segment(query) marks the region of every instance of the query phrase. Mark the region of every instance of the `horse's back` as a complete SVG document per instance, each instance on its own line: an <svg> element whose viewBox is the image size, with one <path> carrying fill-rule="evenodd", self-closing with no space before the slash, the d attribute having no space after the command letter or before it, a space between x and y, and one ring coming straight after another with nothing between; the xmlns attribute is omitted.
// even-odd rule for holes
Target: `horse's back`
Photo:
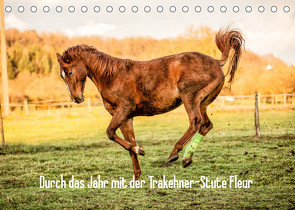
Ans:
<svg viewBox="0 0 295 210"><path fill-rule="evenodd" d="M220 66L217 60L203 54L195 52L187 52L163 57L147 61L134 62L133 71L136 86L135 90L137 109L137 113L140 115L152 115L166 112L176 108L182 103L181 94L183 92L195 92L213 79L217 77Z"/></svg>

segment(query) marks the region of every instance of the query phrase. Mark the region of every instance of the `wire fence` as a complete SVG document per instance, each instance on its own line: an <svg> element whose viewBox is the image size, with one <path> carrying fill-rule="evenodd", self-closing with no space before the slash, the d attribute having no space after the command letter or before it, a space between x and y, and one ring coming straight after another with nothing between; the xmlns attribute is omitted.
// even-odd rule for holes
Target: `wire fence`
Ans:
<svg viewBox="0 0 295 210"><path fill-rule="evenodd" d="M25 100L21 103L13 103L9 104L10 109L11 111L20 110L28 114L34 110L43 110L47 109L49 113L53 109L69 109L77 107L88 107L89 111L91 111L92 107L98 106L102 106L103 104L99 99L88 98L85 102L81 104L77 104L72 102L68 99L67 101L63 100L49 100L31 101ZM264 106L262 107L273 106L290 106L295 107L295 93L289 94L281 94L263 95L258 93L258 103L259 107ZM218 96L214 102L213 101L214 106L222 107L241 106L245 107L250 106L248 107L253 107L255 95L251 95L226 96ZM0 106L5 106L5 103Z"/></svg>

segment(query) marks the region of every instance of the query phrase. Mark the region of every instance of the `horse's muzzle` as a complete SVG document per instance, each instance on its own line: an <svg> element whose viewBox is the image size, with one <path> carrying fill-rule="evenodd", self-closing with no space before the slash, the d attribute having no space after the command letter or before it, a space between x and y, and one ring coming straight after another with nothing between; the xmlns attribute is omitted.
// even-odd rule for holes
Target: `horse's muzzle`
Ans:
<svg viewBox="0 0 295 210"><path fill-rule="evenodd" d="M84 100L84 95L82 95L82 98L76 97L74 99L77 104L78 102L78 104L83 102Z"/></svg>

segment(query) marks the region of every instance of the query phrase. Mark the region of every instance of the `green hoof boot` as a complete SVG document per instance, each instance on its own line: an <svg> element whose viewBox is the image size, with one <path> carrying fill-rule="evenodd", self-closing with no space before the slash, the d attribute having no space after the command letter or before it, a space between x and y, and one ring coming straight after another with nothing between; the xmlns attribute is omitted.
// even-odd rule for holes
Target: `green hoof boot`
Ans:
<svg viewBox="0 0 295 210"><path fill-rule="evenodd" d="M176 153L177 154L171 154L168 159L168 162L172 162L176 161L179 157L180 156Z"/></svg>
<svg viewBox="0 0 295 210"><path fill-rule="evenodd" d="M190 157L186 157L188 158L184 158L182 162L182 166L185 168L189 166L192 162L192 158Z"/></svg>
<svg viewBox="0 0 295 210"><path fill-rule="evenodd" d="M184 153L183 158L183 167L185 167L189 166L192 162L192 158L197 149L197 148L200 143L204 138L205 137L198 133L196 133L192 140L187 146Z"/></svg>

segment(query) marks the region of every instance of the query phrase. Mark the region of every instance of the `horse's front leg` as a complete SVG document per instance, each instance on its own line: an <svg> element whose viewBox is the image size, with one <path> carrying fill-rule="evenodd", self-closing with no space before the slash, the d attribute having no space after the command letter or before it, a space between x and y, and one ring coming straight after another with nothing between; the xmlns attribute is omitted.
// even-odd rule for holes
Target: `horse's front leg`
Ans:
<svg viewBox="0 0 295 210"><path fill-rule="evenodd" d="M109 139L114 141L121 145L121 146L127 150L132 151L137 154L143 155L144 153L144 152L141 148L141 147L133 145L133 144L121 138L116 134L116 130L125 122L128 120L129 110L130 109L126 109L120 108L114 112L112 119L108 127L106 132Z"/></svg>
<svg viewBox="0 0 295 210"><path fill-rule="evenodd" d="M124 122L120 127L120 129L124 137L124 139L136 146L134 131L133 126L133 118L131 118ZM134 152L130 150L129 152L131 157L134 171L135 180L138 180L141 174L141 169L137 154ZM143 148L141 147L140 147L143 152L144 152ZM143 153L142 155L144 155Z"/></svg>

